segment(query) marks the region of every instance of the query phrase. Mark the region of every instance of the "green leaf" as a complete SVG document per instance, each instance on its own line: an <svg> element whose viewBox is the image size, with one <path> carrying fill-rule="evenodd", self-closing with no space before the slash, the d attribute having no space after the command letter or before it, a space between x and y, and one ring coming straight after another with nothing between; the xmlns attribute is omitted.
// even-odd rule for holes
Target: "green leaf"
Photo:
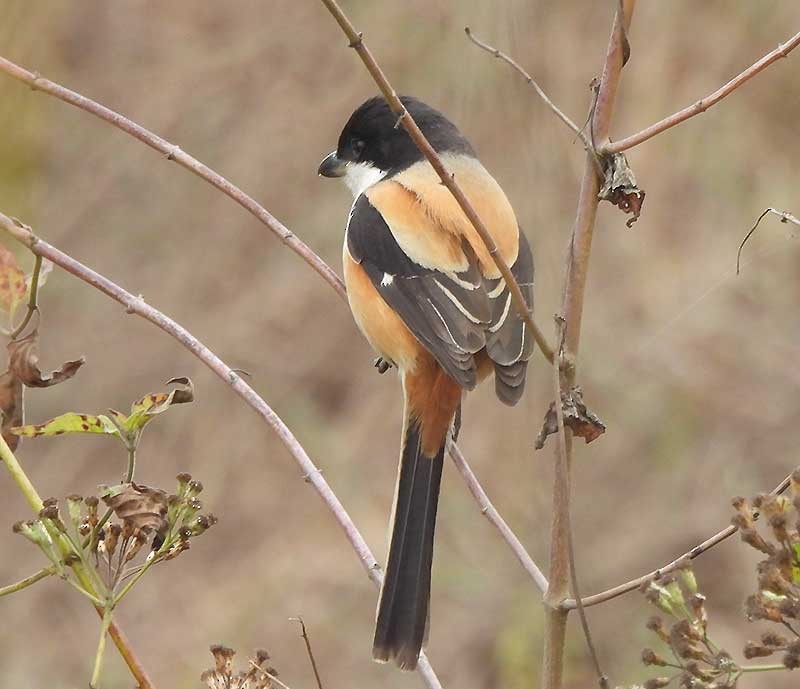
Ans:
<svg viewBox="0 0 800 689"><path fill-rule="evenodd" d="M174 405L192 402L194 398L193 385L190 379L186 377L170 379L167 384L177 384L182 386L170 392L150 393L133 403L129 417L123 420L118 417L118 421L127 432L140 431L152 418L166 411Z"/></svg>
<svg viewBox="0 0 800 689"><path fill-rule="evenodd" d="M68 412L43 423L34 425L28 425L12 428L11 432L19 436L28 437L51 436L79 433L102 434L119 436L119 431L111 420L107 416L101 415L97 416Z"/></svg>
<svg viewBox="0 0 800 689"><path fill-rule="evenodd" d="M794 556L792 564L791 563L792 579L793 583L800 584L800 544L796 543L792 545Z"/></svg>

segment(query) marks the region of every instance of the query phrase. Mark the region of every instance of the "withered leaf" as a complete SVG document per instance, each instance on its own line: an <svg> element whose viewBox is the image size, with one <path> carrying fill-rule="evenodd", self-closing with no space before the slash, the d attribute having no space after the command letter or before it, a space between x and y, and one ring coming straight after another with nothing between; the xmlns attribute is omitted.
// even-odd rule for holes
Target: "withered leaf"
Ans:
<svg viewBox="0 0 800 689"><path fill-rule="evenodd" d="M155 416L164 412L174 405L192 402L194 398L193 382L187 377L177 377L167 381L167 385L175 384L182 386L168 393L164 392L152 393L145 396L133 403L130 415L121 422L124 428L129 431L140 429Z"/></svg>
<svg viewBox="0 0 800 689"><path fill-rule="evenodd" d="M160 531L166 527L167 501L167 494L162 490L131 482L107 488L101 497L106 504L123 523L147 533Z"/></svg>
<svg viewBox="0 0 800 689"><path fill-rule="evenodd" d="M26 276L19 266L13 253L4 246L0 245L0 309L13 316L16 309L24 300L27 292Z"/></svg>
<svg viewBox="0 0 800 689"><path fill-rule="evenodd" d="M562 391L561 396L562 411L564 419L564 425L572 430L573 435L584 438L587 444L593 441L605 432L606 428L602 421L588 408L583 401L581 387L575 386L568 391ZM543 449L547 436L558 433L558 421L554 401L546 413L543 426L535 442L535 449Z"/></svg>
<svg viewBox="0 0 800 689"><path fill-rule="evenodd" d="M47 387L58 384L74 376L78 370L85 362L84 358L64 363L59 369L49 374L43 375L38 366L39 357L38 352L39 337L38 328L22 339L9 342L8 346L9 360L9 370L27 386L41 388Z"/></svg>
<svg viewBox="0 0 800 689"><path fill-rule="evenodd" d="M624 153L617 153L602 159L605 176L601 190L598 195L599 199L608 201L620 208L624 213L634 215L625 223L629 229L640 216L646 193L638 187L633 172L628 163Z"/></svg>
<svg viewBox="0 0 800 689"><path fill-rule="evenodd" d="M21 381L10 371L6 371L0 378L0 412L2 412L2 434L12 451L16 450L20 440L18 436L13 432L12 428L23 423L24 409L23 399L24 391Z"/></svg>

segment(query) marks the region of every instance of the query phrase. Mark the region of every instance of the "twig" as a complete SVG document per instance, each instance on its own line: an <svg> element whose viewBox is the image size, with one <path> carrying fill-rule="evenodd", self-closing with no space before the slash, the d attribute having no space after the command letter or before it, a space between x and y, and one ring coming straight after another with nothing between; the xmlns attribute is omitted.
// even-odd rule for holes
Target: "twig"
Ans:
<svg viewBox="0 0 800 689"><path fill-rule="evenodd" d="M110 603L107 603L104 609L101 628L100 636L96 653L94 666L90 683L90 689L98 689L98 685L106 643L106 638L108 634L109 628L112 618L112 607Z"/></svg>
<svg viewBox="0 0 800 689"><path fill-rule="evenodd" d="M756 230L764 217L771 213L777 215L782 223L788 222L800 225L800 219L789 213L784 211L780 211L773 208L766 208L758 218L753 226L748 232L742 241L737 251L736 274L740 274L740 264L741 254L744 246Z"/></svg>
<svg viewBox="0 0 800 689"><path fill-rule="evenodd" d="M307 652L317 684L318 689L323 689L322 682L318 670L308 634L306 628L303 618L299 616L295 618L290 618L291 621L296 621L300 624L302 637L305 643Z"/></svg>
<svg viewBox="0 0 800 689"><path fill-rule="evenodd" d="M0 56L0 70L14 78L27 84L33 89L46 93L94 115L165 155L167 159L173 161L203 179L238 203L269 229L285 244L304 260L345 300L346 296L343 284L335 272L300 239L273 216L255 200L214 170L183 151L180 147L169 142L120 114L78 93L38 75Z"/></svg>
<svg viewBox="0 0 800 689"><path fill-rule="evenodd" d="M479 39L474 35L469 27L465 27L465 32L470 41L480 48L508 64L523 77L528 84L533 87L536 92L551 110L568 128L572 130L581 141L587 151L592 152L598 174L602 174L602 167L591 142L586 135L583 129L577 126L549 97L534 78L518 63L507 54Z"/></svg>
<svg viewBox="0 0 800 689"><path fill-rule="evenodd" d="M41 498L33 485L30 481L5 440L0 433L0 459L33 511L38 514L43 506ZM139 689L156 689L135 653L129 641L117 624L112 621L109 628L109 632L126 664L139 685ZM82 562L75 562L71 566L76 577L87 594L97 600L92 577L84 568ZM62 538L55 538L55 542L63 556L69 553L69 547ZM17 227L7 217L0 214L0 225L6 221L10 222L12 226ZM101 618L104 613L103 605L94 605Z"/></svg>
<svg viewBox="0 0 800 689"><path fill-rule="evenodd" d="M548 585L547 579L531 557L518 538L494 506L478 481L457 445L453 443L448 449L453 463L461 474L480 508L481 512L498 531L503 539L509 546L523 568L531 577L537 587L542 593L546 592Z"/></svg>
<svg viewBox="0 0 800 689"><path fill-rule="evenodd" d="M41 255L124 306L127 313L134 314L152 323L175 339L193 354L234 391L271 427L298 465L306 481L312 485L331 512L358 556L369 578L376 586L380 586L382 575L380 568L370 549L343 506L305 450L282 420L262 398L230 367L182 326L145 302L141 297L134 296L107 278L94 271L33 234L28 227L0 213L0 227L28 247L35 254ZM437 689L442 687L423 653L417 668L430 689Z"/></svg>
<svg viewBox="0 0 800 689"><path fill-rule="evenodd" d="M49 567L40 570L37 572L17 582L1 587L0 588L0 597L11 594L24 589L53 574L55 571L54 567Z"/></svg>
<svg viewBox="0 0 800 689"><path fill-rule="evenodd" d="M705 111L723 99L747 81L781 58L787 57L790 52L800 44L800 32L763 57L712 94L646 128L639 132L615 142L610 142L600 148L600 154L611 154L621 152L631 148Z"/></svg>
<svg viewBox="0 0 800 689"><path fill-rule="evenodd" d="M491 235L452 175L448 170L404 106L364 41L361 33L357 32L350 20L334 0L321 0L350 41L349 45L356 51L383 95L393 113L398 116L398 121L440 177L443 185L447 187L481 238L507 285L516 309L530 329L542 353L548 361L553 362L553 351L546 338L535 322L517 282L510 269L501 256Z"/></svg>
<svg viewBox="0 0 800 689"><path fill-rule="evenodd" d="M602 670L598 654L595 647L581 597L577 572L572 531L570 510L568 508L565 513L567 538L568 542L570 579L573 592L576 598L578 612L588 651L594 665L600 689L608 689L608 679ZM561 475L560 480L569 486L571 480L566 448L567 444L564 421L561 384L562 368L557 360L553 367L553 382L558 433L557 442L558 459L556 469ZM562 353L565 321L562 317L556 315L556 340L559 344L559 360Z"/></svg>
<svg viewBox="0 0 800 689"><path fill-rule="evenodd" d="M567 615L568 611L560 607L562 601L567 598L570 578L570 541L569 524L570 494L569 477L572 458L572 433L566 433L563 445L564 463L557 452L553 491L553 519L551 529L549 588L544 600L546 604L541 689L560 689L563 685L563 670ZM584 298L594 227L599 199L600 179L595 170L591 155L587 154L570 244L568 249L563 291L562 313L565 320L563 386L569 390L574 384ZM625 38L635 5L635 0L625 0L616 11L591 122L593 136L602 142L607 138L625 56ZM556 408L560 406L560 400L556 400ZM558 470L562 463L565 470Z"/></svg>
<svg viewBox="0 0 800 689"><path fill-rule="evenodd" d="M620 596L637 589L641 584L658 576L666 574L679 568L688 560L693 560L736 533L739 528L730 525L663 566L646 574L602 592L582 599L583 606L588 607L602 603ZM777 495L784 492L791 483L791 473L771 491L770 495ZM576 599L567 599L562 602L563 609L573 609L577 607Z"/></svg>
<svg viewBox="0 0 800 689"><path fill-rule="evenodd" d="M27 326L34 314L38 312L38 306L37 302L40 273L41 272L42 258L36 255L31 281L29 298L26 315L21 323L9 335L12 340L17 338L24 330Z"/></svg>

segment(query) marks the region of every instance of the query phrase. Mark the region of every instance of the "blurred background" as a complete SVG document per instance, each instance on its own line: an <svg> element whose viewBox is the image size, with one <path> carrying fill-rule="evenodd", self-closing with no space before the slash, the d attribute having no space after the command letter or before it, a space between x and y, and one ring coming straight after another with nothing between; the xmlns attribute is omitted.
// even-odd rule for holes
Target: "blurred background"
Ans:
<svg viewBox="0 0 800 689"><path fill-rule="evenodd" d="M767 205L800 213L799 54L792 54L711 110L628 153L646 197L642 218L629 231L619 210L601 205L589 278L579 376L587 401L609 426L605 437L576 452L573 520L583 592L596 592L665 563L727 524L730 496L769 490L800 462L800 347L798 229L769 218L745 249L742 275L735 276L736 248L758 215ZM345 305L317 275L231 200L137 141L78 110L0 75L0 211L23 219L45 238L177 319L230 364L251 372L253 384L298 436L382 561L399 444L401 397L394 375L379 376ZM210 662L209 643L270 650L283 680L294 689L313 687L313 676L293 616L304 615L325 686L419 687L420 678L370 661L375 592L340 530L274 435L231 391L169 337L58 269L43 292L42 368L85 354L88 363L72 382L26 395L28 421L41 421L68 410L95 413L126 406L174 375L189 375L196 384L197 401L155 421L142 439L137 480L173 491L175 473L188 470L206 486L202 501L221 521L186 554L147 575L116 615L159 687L192 688ZM154 3L2 0L2 55L114 108L195 155L251 194L340 272L343 228L351 200L345 187L315 175L348 116L376 88L321 3L295 0ZM582 123L590 100L588 84L602 66L614 3L539 0L367 2L343 2L397 89L420 97L446 112L463 130L510 197L536 255L538 321L550 332L584 156L579 144L518 75L466 41L463 26L517 58L567 113ZM538 685L543 617L538 592L474 504L455 470L445 470L434 570L430 657L446 687L519 689ZM624 137L709 93L800 29L800 8L795 0L640 1L630 35L632 57L625 73L612 133ZM535 357L524 403L509 411L486 385L467 400L460 444L495 503L542 567L548 550L552 449L534 453L532 444L552 395L550 370ZM97 642L98 620L84 599L56 580L0 600L0 684L9 687L86 687ZM126 457L111 438L68 437L25 442L17 453L43 496L90 493L121 476ZM753 551L732 539L696 561L700 585L709 596L712 635L735 655L761 629L743 619L742 602L755 587ZM654 643L643 624L651 612L638 593L589 610L604 667L617 685L644 679L639 650ZM29 509L8 478L0 475L0 585L19 579L43 565L39 551L9 530ZM574 688L594 685L576 618L571 620L567 682ZM109 644L103 688L133 686L114 648ZM796 680L773 673L769 687L790 687ZM768 686L757 676L746 687Z"/></svg>

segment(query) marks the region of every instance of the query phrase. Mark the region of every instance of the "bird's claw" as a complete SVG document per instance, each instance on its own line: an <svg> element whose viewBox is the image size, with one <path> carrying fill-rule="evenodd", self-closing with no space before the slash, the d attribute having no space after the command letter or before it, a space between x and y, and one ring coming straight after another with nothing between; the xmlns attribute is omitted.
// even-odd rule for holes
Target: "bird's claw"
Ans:
<svg viewBox="0 0 800 689"><path fill-rule="evenodd" d="M374 365L380 374L384 374L392 365L390 362L381 357L375 358Z"/></svg>

